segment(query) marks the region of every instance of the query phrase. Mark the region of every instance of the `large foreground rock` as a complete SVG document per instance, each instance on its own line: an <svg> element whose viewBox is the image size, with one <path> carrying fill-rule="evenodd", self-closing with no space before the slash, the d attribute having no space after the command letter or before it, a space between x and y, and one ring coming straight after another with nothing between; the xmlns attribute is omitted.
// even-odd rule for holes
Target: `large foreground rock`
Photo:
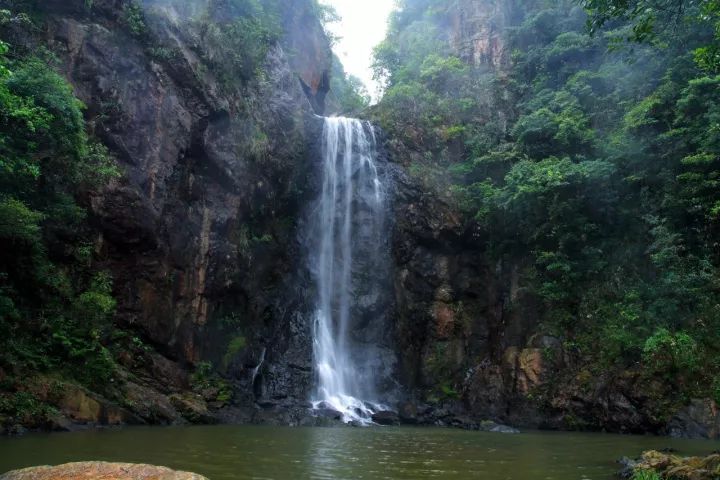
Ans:
<svg viewBox="0 0 720 480"><path fill-rule="evenodd" d="M197 474L186 472L175 471L168 468L149 465L121 463L93 462L77 462L52 467L48 466L32 467L13 471L0 475L0 480L65 480L88 479L126 480L207 480L207 478Z"/></svg>

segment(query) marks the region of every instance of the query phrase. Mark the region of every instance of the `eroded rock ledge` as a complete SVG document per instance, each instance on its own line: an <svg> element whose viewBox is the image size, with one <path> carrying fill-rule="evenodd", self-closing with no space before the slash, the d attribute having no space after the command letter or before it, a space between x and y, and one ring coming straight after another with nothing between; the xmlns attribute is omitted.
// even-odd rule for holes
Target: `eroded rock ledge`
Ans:
<svg viewBox="0 0 720 480"><path fill-rule="evenodd" d="M168 468L142 464L95 462L78 462L54 466L42 466L16 470L0 475L0 480L67 480L86 479L139 480L208 480L203 476L189 472L175 471Z"/></svg>

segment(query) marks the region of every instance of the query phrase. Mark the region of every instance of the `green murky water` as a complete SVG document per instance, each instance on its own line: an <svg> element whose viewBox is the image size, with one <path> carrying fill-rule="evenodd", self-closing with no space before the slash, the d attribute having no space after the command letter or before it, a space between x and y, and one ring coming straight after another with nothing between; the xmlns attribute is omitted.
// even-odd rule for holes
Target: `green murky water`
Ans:
<svg viewBox="0 0 720 480"><path fill-rule="evenodd" d="M150 463L201 473L214 480L233 479L421 479L552 480L611 479L618 468L614 461L623 455L634 456L647 449L673 447L683 454L707 454L720 447L718 442L677 440L667 438L589 434L533 432L516 435L494 434L435 428L291 428L232 426L178 428L137 428L61 434L41 434L12 439L0 439L0 471L40 464L57 464L71 461L98 460Z"/></svg>

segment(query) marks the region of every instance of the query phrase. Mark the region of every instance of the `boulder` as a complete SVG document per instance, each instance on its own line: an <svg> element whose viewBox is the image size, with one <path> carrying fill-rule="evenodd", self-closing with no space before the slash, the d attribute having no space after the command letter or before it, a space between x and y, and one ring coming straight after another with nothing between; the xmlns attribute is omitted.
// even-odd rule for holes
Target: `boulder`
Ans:
<svg viewBox="0 0 720 480"><path fill-rule="evenodd" d="M177 423L182 420L180 416L167 396L151 388L128 381L123 387L124 392L124 396L128 404L132 406L133 411L143 419L148 422L154 424L172 424Z"/></svg>
<svg viewBox="0 0 720 480"><path fill-rule="evenodd" d="M139 418L129 411L90 392L86 388L71 384L64 384L61 397L58 403L58 409L62 415L75 424L113 425L134 424L143 424L143 420Z"/></svg>
<svg viewBox="0 0 720 480"><path fill-rule="evenodd" d="M40 466L11 471L0 476L0 480L77 480L81 479L110 480L206 480L208 478L194 473L175 471L168 468L149 465L121 463L95 462L80 462L54 466Z"/></svg>
<svg viewBox="0 0 720 480"><path fill-rule="evenodd" d="M628 457L623 457L616 462L621 465L621 469L618 473L618 476L623 479L632 479L634 475L634 470L639 462Z"/></svg>
<svg viewBox="0 0 720 480"><path fill-rule="evenodd" d="M484 431L496 433L501 433L516 434L521 432L516 428L501 424L499 424L493 421L486 420L481 422L479 426L479 430Z"/></svg>

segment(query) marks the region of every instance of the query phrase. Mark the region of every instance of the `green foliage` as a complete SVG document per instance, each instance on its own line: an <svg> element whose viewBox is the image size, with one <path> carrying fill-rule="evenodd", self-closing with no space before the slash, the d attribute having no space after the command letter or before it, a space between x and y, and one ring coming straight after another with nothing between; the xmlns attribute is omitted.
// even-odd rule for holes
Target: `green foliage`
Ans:
<svg viewBox="0 0 720 480"><path fill-rule="evenodd" d="M661 476L656 472L642 469L634 470L631 480L662 480Z"/></svg>
<svg viewBox="0 0 720 480"><path fill-rule="evenodd" d="M671 333L670 331L664 328L660 328L650 337L645 342L643 349L643 357L645 361L651 368L661 372L691 374L699 367L698 350L698 346L695 340L688 334L684 332Z"/></svg>
<svg viewBox="0 0 720 480"><path fill-rule="evenodd" d="M455 399L459 398L459 395L457 391L448 385L442 385L441 387L441 391L444 397L448 398L449 399Z"/></svg>
<svg viewBox="0 0 720 480"><path fill-rule="evenodd" d="M239 336L232 339L229 343L224 356L223 357L223 364L226 368L236 355L246 348L247 342L244 336Z"/></svg>
<svg viewBox="0 0 720 480"><path fill-rule="evenodd" d="M512 132L522 151L532 158L539 159L554 155L569 154L579 154L591 151L594 140L594 132L590 127L590 121L579 108L568 107L558 112L554 112L548 108L542 108L520 118Z"/></svg>
<svg viewBox="0 0 720 480"><path fill-rule="evenodd" d="M449 190L471 224L483 230L476 238L496 261L520 266L523 287L541 301L543 326L562 335L590 372L635 368L648 375L664 378L697 395L715 395L720 369L718 345L720 326L720 119L720 78L717 73L718 2L588 0L581 2L589 11L588 17L570 2L521 2L523 16L503 37L505 50L513 52L510 63L494 76L459 58L443 32L456 11L452 1L406 0L392 18L387 40L376 49L375 73L387 83L386 94L373 113L382 126L411 152L410 172L441 192L440 178L451 183ZM437 354L427 358L427 368L436 373L442 371ZM638 42L632 49L618 49L618 42L629 38ZM452 376L446 371L441 376L444 383Z"/></svg>
<svg viewBox="0 0 720 480"><path fill-rule="evenodd" d="M83 105L74 95L69 84L49 67L54 60L46 51L38 51L36 56L9 56L10 46L0 42L0 253L0 368L21 376L25 371L60 371L92 387L103 386L114 374L114 362L105 345L111 326L109 321L115 309L110 276L92 270L92 247L84 231L85 211L74 199L82 193L100 188L119 173L106 148L88 138L82 113ZM25 407L17 405L13 409L21 412Z"/></svg>
<svg viewBox="0 0 720 480"><path fill-rule="evenodd" d="M38 400L32 393L22 391L9 394L0 394L0 417L7 416L13 418L15 422L23 422L30 425L35 425L47 419L57 413L55 409L47 404Z"/></svg>
<svg viewBox="0 0 720 480"><path fill-rule="evenodd" d="M42 234L40 223L44 217L41 213L29 209L25 204L18 200L13 198L7 198L0 201L0 238L4 241L14 244L36 245L40 243Z"/></svg>
<svg viewBox="0 0 720 480"><path fill-rule="evenodd" d="M197 393L202 395L207 400L211 400L221 402L226 402L232 399L232 388L228 382L220 378L215 371L211 362L199 362L195 371L191 377L191 387Z"/></svg>
<svg viewBox="0 0 720 480"><path fill-rule="evenodd" d="M191 382L195 389L199 389L206 388L211 385L211 381L213 374L213 366L211 362L206 361L198 363L194 372L191 377Z"/></svg>
<svg viewBox="0 0 720 480"><path fill-rule="evenodd" d="M707 44L696 47L693 51L694 58L699 67L710 73L720 73L720 1L715 0L579 0L589 13L588 26L592 33L601 31L605 25L618 19L630 21L631 32L625 39L634 42L651 42L665 39L661 32L665 29L677 32L682 30L678 27L685 22L693 29L714 31L714 38L706 40ZM671 41L683 41L682 35L672 33Z"/></svg>
<svg viewBox="0 0 720 480"><path fill-rule="evenodd" d="M261 2L257 0L231 0L215 11L211 10L197 21L206 58L210 65L221 75L221 79L226 88L236 85L238 78L244 84L263 76L263 65L270 47L280 38L281 30L278 11L278 5L274 2Z"/></svg>
<svg viewBox="0 0 720 480"><path fill-rule="evenodd" d="M141 3L136 0L131 0L124 6L123 19L125 24L129 30L134 36L141 37L145 35L147 27L145 21L144 14Z"/></svg>
<svg viewBox="0 0 720 480"><path fill-rule="evenodd" d="M330 92L331 98L329 103L334 103L335 108L341 113L358 112L367 108L370 102L370 97L360 79L346 73L338 57L333 54L333 68L331 77Z"/></svg>

